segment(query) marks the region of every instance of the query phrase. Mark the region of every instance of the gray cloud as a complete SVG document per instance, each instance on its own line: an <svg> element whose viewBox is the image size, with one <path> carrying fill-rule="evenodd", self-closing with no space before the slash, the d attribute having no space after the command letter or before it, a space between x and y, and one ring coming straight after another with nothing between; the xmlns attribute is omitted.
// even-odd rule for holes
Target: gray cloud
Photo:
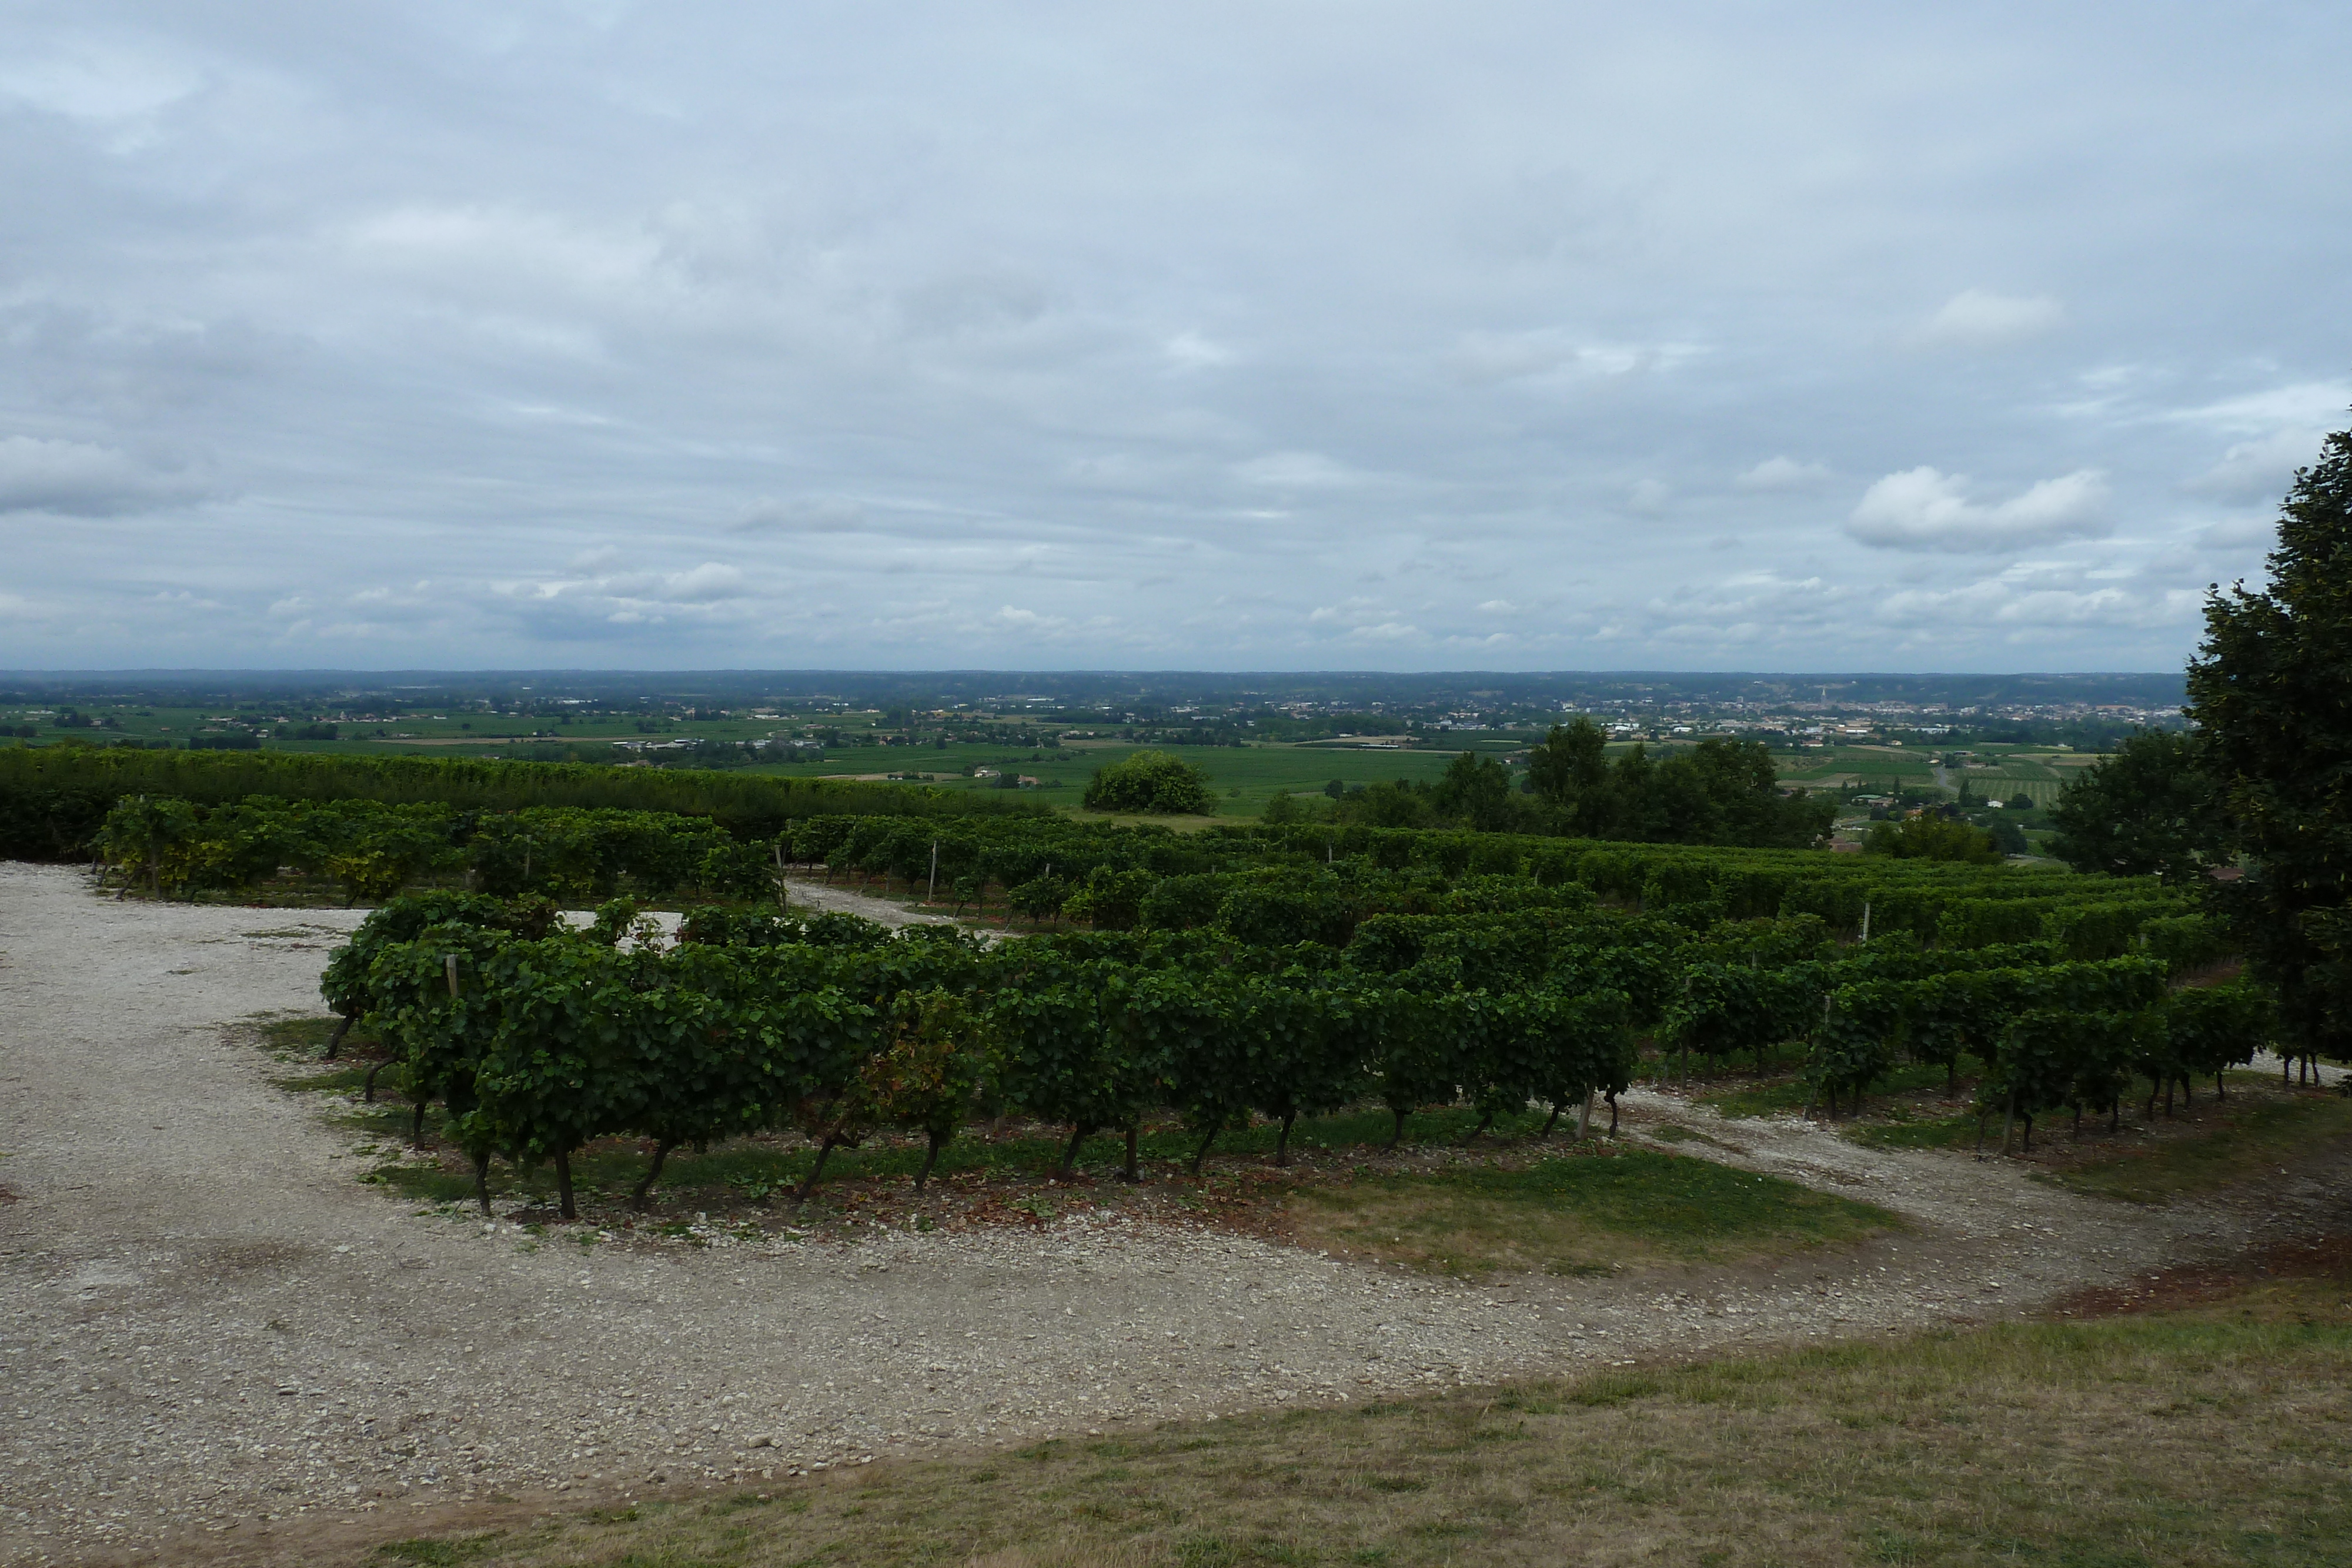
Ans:
<svg viewBox="0 0 2352 1568"><path fill-rule="evenodd" d="M814 533L845 533L863 531L871 526L867 509L856 502L829 497L811 497L780 500L762 497L745 507L728 526L739 532L782 531Z"/></svg>
<svg viewBox="0 0 2352 1568"><path fill-rule="evenodd" d="M2352 291L2342 215L2312 200L2352 155L2352 110L2334 78L2352 16L2281 9L2235 31L2101 5L1967 21L1927 9L1379 5L1137 8L1058 6L1013 16L934 1L782 16L606 0L593 8L29 0L0 63L0 356L1 664L1311 664L2169 666L2193 644L2203 581L2260 566L2264 507L2352 402Z"/></svg>
<svg viewBox="0 0 2352 1568"><path fill-rule="evenodd" d="M96 518L153 510L201 498L206 488L184 474L157 468L121 451L92 444L14 435L0 438L0 512L47 512Z"/></svg>

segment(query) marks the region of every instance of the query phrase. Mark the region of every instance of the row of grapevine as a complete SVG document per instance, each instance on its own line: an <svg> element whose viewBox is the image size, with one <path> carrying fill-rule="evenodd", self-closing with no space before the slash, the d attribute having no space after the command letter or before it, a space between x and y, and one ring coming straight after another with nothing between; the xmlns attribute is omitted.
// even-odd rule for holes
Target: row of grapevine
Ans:
<svg viewBox="0 0 2352 1568"><path fill-rule="evenodd" d="M125 883L160 893L243 892L285 873L340 886L348 901L378 901L402 887L459 880L477 891L581 902L627 893L640 898L752 901L770 896L787 864L897 881L985 914L991 896L1037 922L1083 923L1097 930L1217 927L1260 945L1309 940L1344 946L1360 922L1381 916L1630 905L1690 933L1753 919L1813 917L1842 935L1910 936L1952 949L2049 938L2077 959L2118 956L2139 948L2143 926L2184 965L2218 956L2209 929L2178 895L2137 883L1945 868L1931 875L1904 863L1855 867L1852 858L1813 854L1802 868L1756 863L1767 852L1584 848L1540 840L1545 863L1483 858L1477 835L1422 833L1402 856L1374 852L1398 834L1365 833L1345 859L1331 841L1318 859L1292 839L1260 831L1188 837L1163 831L1041 821L941 824L909 818L817 816L769 841L740 839L708 819L670 813L559 808L475 814L439 805L257 799L205 809L174 797L130 797L114 805L100 835L100 849Z"/></svg>
<svg viewBox="0 0 2352 1568"><path fill-rule="evenodd" d="M1193 834L1035 816L971 820L825 812L783 819L773 834L731 830L715 816L556 805L484 812L445 802L257 796L206 806L179 796L143 793L117 800L98 833L98 848L129 883L160 892L243 892L285 873L339 885L350 901L378 901L402 887L457 881L479 891L584 901L625 892L642 898L751 901L772 894L775 873L790 865L835 877L878 878L964 910L1017 912L1034 925L1085 925L1098 930L1221 926L1259 942L1346 942L1358 922L1384 914L1444 914L1601 904L1647 912L1696 933L1726 922L1816 915L1842 937L1910 936L1941 949L2054 940L2071 958L2115 957L2156 942L2182 967L2219 957L2210 932L2180 893L2147 882L1791 851L1604 844L1507 834L1339 827L1231 827Z"/></svg>
<svg viewBox="0 0 2352 1568"><path fill-rule="evenodd" d="M1418 1104L1466 1099L1488 1118L1537 1099L1560 1111L1624 1087L1633 1066L1632 1003L1617 990L1418 991L1339 964L1237 954L1230 965L1197 961L1205 943L1086 938L993 949L940 926L882 940L845 928L830 942L779 919L762 932L738 923L664 951L560 930L536 936L493 901L446 896L387 904L331 965L323 989L339 1011L363 1018L399 1056L418 1110L437 1100L481 1173L493 1152L554 1164L565 1212L571 1214L569 1156L592 1137L629 1133L656 1142L653 1178L669 1150L764 1128L799 1126L819 1147L813 1186L832 1150L885 1126L927 1133L933 1155L978 1104L1070 1126L1073 1143L1103 1128L1134 1133L1148 1112L1172 1107L1208 1147L1220 1131L1255 1112L1283 1124L1371 1097L1402 1118Z"/></svg>
<svg viewBox="0 0 2352 1568"><path fill-rule="evenodd" d="M795 865L905 885L984 913L991 894L1035 921L1064 918L1107 929L1195 925L1223 918L1223 904L1237 890L1297 905L1290 925L1341 933L1370 913L1458 910L1477 897L1499 907L1599 899L1668 915L1684 927L1700 930L1719 921L1817 915L1841 935L1909 933L1940 946L1967 947L2055 936L2074 957L2118 956L2147 921L2194 917L2184 896L2147 882L1788 852L1597 845L1505 835L1360 829L1217 829L1200 835L1052 821L927 824L821 817L798 825L781 852Z"/></svg>
<svg viewBox="0 0 2352 1568"><path fill-rule="evenodd" d="M671 1148L794 1124L818 1146L813 1186L832 1150L886 1125L925 1133L932 1158L976 1106L1068 1126L1071 1153L1090 1131L1126 1131L1132 1175L1136 1131L1146 1114L1172 1110L1201 1137L1196 1166L1220 1131L1254 1113L1279 1123L1278 1158L1297 1118L1376 1101L1396 1119L1433 1103L1475 1105L1483 1125L1532 1103L1580 1110L1630 1081L1641 1030L1669 1049L1718 1057L1802 1040L1815 1093L1852 1103L1901 1057L1954 1067L1964 1051L1986 1063L1979 1103L2027 1122L2056 1107L2112 1111L2136 1076L2157 1089L2246 1060L2265 1030L2260 998L2237 986L2168 995L2166 956L2071 957L2071 931L2009 946L1930 949L1907 934L1850 946L1816 914L1689 930L1672 920L1577 901L1498 911L1372 915L1334 942L1265 936L1252 914L1195 929L1073 934L989 947L953 928L920 927L899 936L848 916L798 920L767 911L698 910L674 949L622 946L627 909L607 909L589 935L561 933L540 906L444 894L388 903L330 963L323 990L345 1019L364 1015L404 1061L414 1098L442 1102L480 1171L493 1150L554 1163L569 1212L569 1155L589 1138L625 1132L655 1142L654 1176Z"/></svg>
<svg viewBox="0 0 2352 1568"><path fill-rule="evenodd" d="M575 901L607 898L625 885L644 897L693 896L746 900L772 896L779 869L771 845L739 839L708 819L666 812L550 807L492 814L463 813L443 805L289 800L264 796L205 810L180 798L139 796L117 801L101 825L95 847L125 884L163 894L246 891L286 873L340 886L349 902L376 902L419 883L458 876L478 892Z"/></svg>

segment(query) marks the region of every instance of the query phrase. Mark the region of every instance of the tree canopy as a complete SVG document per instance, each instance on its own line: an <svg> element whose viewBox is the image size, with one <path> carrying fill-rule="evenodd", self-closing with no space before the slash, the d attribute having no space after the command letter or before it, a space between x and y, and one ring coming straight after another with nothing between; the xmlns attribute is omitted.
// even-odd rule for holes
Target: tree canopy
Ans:
<svg viewBox="0 0 2352 1568"><path fill-rule="evenodd" d="M1580 716L1567 726L1555 726L1528 756L1529 789L1578 836L1610 840L1807 848L1827 831L1836 809L1829 801L1782 791L1769 750L1760 743L1716 738L1702 741L1688 752L1655 759L1639 744L1612 762L1605 757L1603 735L1589 717Z"/></svg>
<svg viewBox="0 0 2352 1568"><path fill-rule="evenodd" d="M2305 1051L2339 1056L2352 1050L2352 918L2347 918L2347 893L2352 891L2352 430L2328 435L2319 463L2298 473L2283 507L2278 544L2266 559L2270 586L2253 592L2242 582L2208 595L2205 640L2189 669L2189 714L2200 727L2203 760L2218 795L2227 844L2246 857L2243 879L2216 889L2216 899L2257 977L2277 989L2283 1030Z"/></svg>
<svg viewBox="0 0 2352 1568"><path fill-rule="evenodd" d="M1089 809L1109 811L1161 814L1207 814L1213 808L1207 779L1202 770L1162 750L1146 749L1097 770L1085 793L1084 803Z"/></svg>
<svg viewBox="0 0 2352 1568"><path fill-rule="evenodd" d="M2199 760L2200 740L2187 733L2152 731L2126 739L2115 754L2095 764L2062 789L2049 816L2058 831L2050 846L2053 854L2077 870L2121 875L2155 874L2174 884L2196 879L2220 853L2213 787Z"/></svg>
<svg viewBox="0 0 2352 1568"><path fill-rule="evenodd" d="M1283 797L1271 805L1265 820L1278 825L1320 821L1380 828L1470 827L1478 830L1636 841L1767 848L1811 848L1828 831L1836 810L1832 801L1780 788L1770 752L1760 743L1710 738L1685 751L1657 758L1639 744L1612 761L1605 754L1603 735L1590 718L1580 716L1529 748L1523 781L1514 789L1510 771L1497 758L1465 751L1433 784L1402 779L1325 791L1329 803Z"/></svg>

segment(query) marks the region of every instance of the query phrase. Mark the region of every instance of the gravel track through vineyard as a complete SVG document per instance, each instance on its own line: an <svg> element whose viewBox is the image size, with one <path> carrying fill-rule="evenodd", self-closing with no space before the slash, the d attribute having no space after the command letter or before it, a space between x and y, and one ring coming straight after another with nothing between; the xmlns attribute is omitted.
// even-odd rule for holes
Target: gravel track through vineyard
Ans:
<svg viewBox="0 0 2352 1568"><path fill-rule="evenodd" d="M954 1443L971 1445L1291 1403L1354 1399L1538 1369L2010 1315L2165 1262L2240 1250L2264 1221L2311 1222L2293 1190L2254 1210L2224 1202L2151 1210L2079 1197L1996 1163L1867 1149L1796 1120L1722 1122L1668 1095L1628 1096L1629 1131L1671 1118L1727 1145L1683 1147L1902 1211L1911 1230L1860 1248L1757 1267L1472 1287L1156 1220L1076 1219L1034 1230L888 1235L854 1247L780 1242L596 1246L428 1216L356 1181L350 1138L270 1081L274 1065L231 1025L265 1011L318 1012L318 973L357 913L123 904L93 895L78 870L0 865L0 1561L21 1563L213 1551L265 1557L292 1551L257 1521L440 1520L468 1500L613 1497ZM836 888L827 907L873 904Z"/></svg>

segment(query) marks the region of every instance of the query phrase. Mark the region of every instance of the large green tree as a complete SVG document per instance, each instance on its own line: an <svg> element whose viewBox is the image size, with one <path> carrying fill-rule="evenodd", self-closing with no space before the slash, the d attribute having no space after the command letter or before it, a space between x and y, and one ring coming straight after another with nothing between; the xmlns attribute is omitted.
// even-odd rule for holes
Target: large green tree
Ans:
<svg viewBox="0 0 2352 1568"><path fill-rule="evenodd" d="M1612 763L1605 756L1605 737L1591 718L1580 716L1567 726L1556 726L1528 755L1528 789L1550 810L1559 828L1577 836L1607 840L1778 847L1808 847L1829 830L1834 805L1780 789L1770 752L1760 743L1712 737L1661 761L1638 744Z"/></svg>
<svg viewBox="0 0 2352 1568"><path fill-rule="evenodd" d="M1438 810L1448 816L1467 820L1474 828L1485 831L1500 831L1515 825L1508 768L1497 759L1465 751L1454 758L1433 790L1433 800Z"/></svg>
<svg viewBox="0 0 2352 1568"><path fill-rule="evenodd" d="M2199 738L2188 733L2155 731L2134 736L2062 789L2049 816L2058 831L2050 846L2053 853L2077 870L2130 876L2155 874L2174 884L2193 881L2221 854L2213 788L2200 763Z"/></svg>
<svg viewBox="0 0 2352 1568"><path fill-rule="evenodd" d="M1545 740L1529 749L1527 766L1530 791L1564 815L1572 831L1585 837L1600 837L1609 814L1610 770L1605 753L1605 736L1589 716L1578 716L1569 726L1553 726Z"/></svg>
<svg viewBox="0 0 2352 1568"><path fill-rule="evenodd" d="M2298 472L2283 508L2278 544L2266 559L2269 585L2257 592L2240 583L2208 596L2205 643L2189 668L2189 713L2201 728L2206 768L2217 789L2229 841L2246 860L2243 879L2216 887L2216 899L2257 977L2276 989L2280 1023L2289 1048L2340 1057L2352 1051L2352 923L2347 917L2347 892L2352 892L2352 430L2327 436L2319 463Z"/></svg>

